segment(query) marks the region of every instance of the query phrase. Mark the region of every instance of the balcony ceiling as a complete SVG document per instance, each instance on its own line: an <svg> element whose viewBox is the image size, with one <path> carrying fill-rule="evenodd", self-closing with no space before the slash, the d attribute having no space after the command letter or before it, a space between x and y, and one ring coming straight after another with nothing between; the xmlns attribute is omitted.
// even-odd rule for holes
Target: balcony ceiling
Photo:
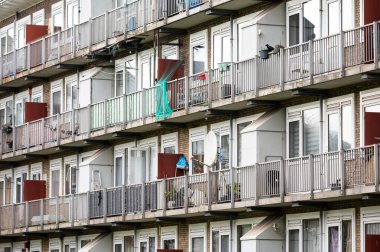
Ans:
<svg viewBox="0 0 380 252"><path fill-rule="evenodd" d="M0 0L0 20L3 20L10 17L15 15L17 13L15 12L20 12L25 9L43 1L29 0Z"/></svg>

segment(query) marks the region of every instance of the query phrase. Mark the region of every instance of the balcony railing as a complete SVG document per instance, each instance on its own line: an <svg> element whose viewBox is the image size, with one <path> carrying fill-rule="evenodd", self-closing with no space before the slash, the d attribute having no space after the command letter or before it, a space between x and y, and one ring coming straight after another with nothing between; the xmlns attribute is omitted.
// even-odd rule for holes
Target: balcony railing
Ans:
<svg viewBox="0 0 380 252"><path fill-rule="evenodd" d="M229 204L225 208L230 208L232 203L242 202L241 207L257 206L259 200L271 199L268 204L277 198L277 203L287 202L283 197L302 194L313 195L319 193L326 193L324 197L336 197L335 191L339 190L342 195L349 195L348 189L356 187L370 186L374 192L378 192L379 178L379 145L373 145L354 149L319 154L262 163L250 166L217 171L210 171L206 173L191 175L148 182L140 184L123 186L82 193L30 201L0 207L0 226L2 231L52 224L57 227L62 223L68 223L72 225L79 225L90 224L92 219L112 217L131 215L176 209L186 209L202 207L203 211L210 211L217 205ZM353 190L351 194L361 194L357 190ZM334 193L329 196L329 192ZM310 195L306 200L310 200Z"/></svg>
<svg viewBox="0 0 380 252"><path fill-rule="evenodd" d="M167 82L168 101L173 111L186 110L192 107L201 106L210 106L213 101L232 98L249 93L258 95L260 90L276 87L280 90L284 90L285 84L295 81L309 80L311 84L313 78L329 73L336 73L353 66L374 62L378 62L380 51L380 25L376 21L372 24L287 48L279 49L277 53L269 54L269 59L254 58L235 63L225 62L218 68ZM12 128L12 132L2 134L2 154L24 149L28 149L48 143L57 145L62 140L71 139L75 141L75 137L83 135L88 137L93 131L106 130L111 127L125 125L133 121L140 121L146 118L155 116L156 108L156 87L150 87L136 92L112 98L85 107ZM66 49L71 48L75 44L76 49L81 48L86 41L78 42L82 38L76 37L76 43L65 40L93 22L87 22L82 28L68 29L58 34L46 37L47 41L41 39L25 48L32 48L40 44L42 45L51 44L55 41L61 41L61 46L43 55L45 51L32 49L34 54L32 65L41 65L44 58L54 59L56 54L63 54ZM307 173L306 167L308 162L305 158L304 163L288 161L291 168ZM7 60L15 58L10 54L3 56L3 74L9 72ZM114 11L120 12L120 8ZM295 184L291 183L290 188ZM308 190L307 186L303 189Z"/></svg>

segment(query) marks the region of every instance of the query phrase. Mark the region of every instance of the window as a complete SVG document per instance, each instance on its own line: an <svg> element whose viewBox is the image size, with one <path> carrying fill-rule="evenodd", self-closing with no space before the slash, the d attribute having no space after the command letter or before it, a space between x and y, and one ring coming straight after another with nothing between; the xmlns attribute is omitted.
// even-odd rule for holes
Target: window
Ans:
<svg viewBox="0 0 380 252"><path fill-rule="evenodd" d="M287 114L288 146L288 156L291 158L300 156L304 155L317 154L320 152L320 127L321 123L320 116L320 109L318 105L316 106L304 106L299 109L289 109Z"/></svg>
<svg viewBox="0 0 380 252"><path fill-rule="evenodd" d="M58 81L51 84L51 115L55 115L61 113L62 96L61 87L62 84L61 81Z"/></svg>
<svg viewBox="0 0 380 252"><path fill-rule="evenodd" d="M30 242L30 251L33 252L42 252L42 241L40 240L33 240L31 241Z"/></svg>
<svg viewBox="0 0 380 252"><path fill-rule="evenodd" d="M74 237L65 237L64 240L64 252L76 252L76 238Z"/></svg>
<svg viewBox="0 0 380 252"><path fill-rule="evenodd" d="M205 252L206 250L206 244L205 240L206 230L206 224L193 224L189 225L189 251L194 252Z"/></svg>
<svg viewBox="0 0 380 252"><path fill-rule="evenodd" d="M306 42L320 37L320 20L321 14L316 14L315 10L320 10L320 0L311 0L309 1L305 1L300 7L288 6L289 11L288 12L288 45L290 46L298 44L302 42Z"/></svg>
<svg viewBox="0 0 380 252"><path fill-rule="evenodd" d="M66 111L72 111L72 110L77 108L78 106L78 89L77 80L73 78L76 78L77 77L73 77L68 80L66 78Z"/></svg>
<svg viewBox="0 0 380 252"><path fill-rule="evenodd" d="M61 243L59 239L57 238L53 238L55 239L50 239L49 242L49 252L60 252L61 250Z"/></svg>
<svg viewBox="0 0 380 252"><path fill-rule="evenodd" d="M243 155L243 145L242 130L248 126L251 122L250 121L238 124L237 125L237 151L238 149L237 158L237 165L240 167L242 165Z"/></svg>
<svg viewBox="0 0 380 252"><path fill-rule="evenodd" d="M133 231L122 231L120 232L114 232L114 252L133 252L134 250L135 245L134 242L134 238Z"/></svg>
<svg viewBox="0 0 380 252"><path fill-rule="evenodd" d="M240 239L248 232L252 229L252 224L244 224L240 225L237 225L237 252L241 252L242 250L242 244Z"/></svg>
<svg viewBox="0 0 380 252"><path fill-rule="evenodd" d="M42 178L42 164L41 162L39 163L31 164L31 179L34 180L41 180Z"/></svg>
<svg viewBox="0 0 380 252"><path fill-rule="evenodd" d="M206 127L200 127L198 128L190 129L189 134L189 148L190 146L189 153L190 162L189 165L191 174L203 173L204 171L203 163L204 159L204 139L206 135Z"/></svg>
<svg viewBox="0 0 380 252"><path fill-rule="evenodd" d="M23 194L24 182L27 178L28 174L27 172L27 168L16 168L15 171L15 176L14 180L15 186L15 195L14 202L17 203L23 202Z"/></svg>
<svg viewBox="0 0 380 252"><path fill-rule="evenodd" d="M52 22L53 30L55 33L56 29L63 29L63 2L61 1L52 5Z"/></svg>
<svg viewBox="0 0 380 252"><path fill-rule="evenodd" d="M14 35L15 37L14 31L13 24L10 25L1 29L0 41L1 45L1 54L3 55L12 52L14 49Z"/></svg>
<svg viewBox="0 0 380 252"><path fill-rule="evenodd" d="M50 197L55 197L60 195L60 189L61 167L61 160L59 159L57 160L52 160L50 163Z"/></svg>
<svg viewBox="0 0 380 252"><path fill-rule="evenodd" d="M173 154L178 153L178 133L173 133L169 134L161 136L161 152L164 153Z"/></svg>
<svg viewBox="0 0 380 252"><path fill-rule="evenodd" d="M327 118L327 132L328 142L327 151L337 151L341 149L351 149L354 145L354 127L353 112L351 107L352 102L352 98L350 99L345 99L341 101L327 101L327 112L326 110Z"/></svg>
<svg viewBox="0 0 380 252"><path fill-rule="evenodd" d="M141 252L155 252L156 250L156 231L155 229L151 229L149 230L141 230L139 233L139 240L138 244L140 251Z"/></svg>
<svg viewBox="0 0 380 252"><path fill-rule="evenodd" d="M0 104L0 126L7 124L12 125L12 120L13 100L9 100L5 101L1 101Z"/></svg>
<svg viewBox="0 0 380 252"><path fill-rule="evenodd" d="M319 213L315 212L313 213L301 214L297 214L287 215L287 251L292 252L318 252L322 251L320 247L321 232L320 228L320 224Z"/></svg>
<svg viewBox="0 0 380 252"><path fill-rule="evenodd" d="M141 70L139 74L140 74L140 89L149 88L154 86L155 85L154 80L155 76L154 67L155 69L154 53L152 50L148 50L141 53L140 54L140 61L139 65ZM129 72L128 73L129 77L132 77L132 79L127 81L130 83L133 79L133 75L131 76ZM132 64L135 62L129 62ZM129 70L133 70L132 68Z"/></svg>
<svg viewBox="0 0 380 252"><path fill-rule="evenodd" d="M175 226L171 227L162 227L161 230L161 248L164 249L170 249L168 250L176 249L177 247L177 227Z"/></svg>
<svg viewBox="0 0 380 252"><path fill-rule="evenodd" d="M216 30L212 32L213 36L212 41L213 49L213 68L217 68L218 67L218 63L225 62L231 62L231 55L230 36L230 29L228 25L227 23L227 25L223 25L222 28L220 26L213 29L211 30Z"/></svg>
<svg viewBox="0 0 380 252"><path fill-rule="evenodd" d="M179 46L174 45L175 44L179 44L179 41L177 40L173 40L175 41L171 41L168 43L173 44L173 45L163 45L162 48L162 58L165 59L178 60L179 50Z"/></svg>
<svg viewBox="0 0 380 252"><path fill-rule="evenodd" d="M191 74L197 74L203 72L207 69L207 52L206 43L207 31L203 31L198 33L190 35L190 46Z"/></svg>
<svg viewBox="0 0 380 252"><path fill-rule="evenodd" d="M76 1L71 1L66 4L66 9L67 13L66 18L66 28L70 28L74 26L75 25L79 24L79 17L78 6L78 2Z"/></svg>
<svg viewBox="0 0 380 252"><path fill-rule="evenodd" d="M24 116L25 102L29 101L28 100L28 95L25 93L21 93L17 95L16 96L16 102L15 104L16 108L15 125L18 126L24 123Z"/></svg>
<svg viewBox="0 0 380 252"><path fill-rule="evenodd" d="M120 70L115 72L115 94L116 96L120 96L124 94L124 71L122 70Z"/></svg>
<svg viewBox="0 0 380 252"><path fill-rule="evenodd" d="M6 205L11 204L12 186L12 176L11 171L7 171L9 172L4 172L4 173L0 175L0 204L2 205Z"/></svg>
<svg viewBox="0 0 380 252"><path fill-rule="evenodd" d="M32 88L32 93L31 98L32 102L42 102L43 86L40 86Z"/></svg>
<svg viewBox="0 0 380 252"><path fill-rule="evenodd" d="M158 141L157 137L141 140L139 144L141 149L145 150L149 159L149 161L147 165L146 176L146 180L149 181L153 181L157 179L158 172L157 169L157 145L158 145L157 141Z"/></svg>
<svg viewBox="0 0 380 252"><path fill-rule="evenodd" d="M217 136L218 144L218 159L216 164L217 165L213 168L217 170L229 169L229 165L230 145L230 133L229 122L227 122L223 123L215 124L211 126L211 130L215 132Z"/></svg>
<svg viewBox="0 0 380 252"><path fill-rule="evenodd" d="M121 156L115 158L115 173L114 184L115 186L119 186L123 185L123 167L124 169L123 162L123 157Z"/></svg>
<svg viewBox="0 0 380 252"><path fill-rule="evenodd" d="M65 162L65 195L73 194L77 193L78 177L78 171L76 163L76 159L75 159L67 162Z"/></svg>
<svg viewBox="0 0 380 252"><path fill-rule="evenodd" d="M44 18L45 20L44 13L45 15L44 10L45 9L40 9L42 10L37 11L32 14L32 24L35 25L44 25Z"/></svg>
<svg viewBox="0 0 380 252"><path fill-rule="evenodd" d="M214 252L228 252L230 247L229 244L229 236L230 238L229 229L229 225L227 224L214 224L216 225L211 224L211 247L212 245L211 251Z"/></svg>
<svg viewBox="0 0 380 252"><path fill-rule="evenodd" d="M28 23L29 25L31 21L29 16L26 17L21 19L17 21L17 48L21 48L25 46L26 40L26 26Z"/></svg>

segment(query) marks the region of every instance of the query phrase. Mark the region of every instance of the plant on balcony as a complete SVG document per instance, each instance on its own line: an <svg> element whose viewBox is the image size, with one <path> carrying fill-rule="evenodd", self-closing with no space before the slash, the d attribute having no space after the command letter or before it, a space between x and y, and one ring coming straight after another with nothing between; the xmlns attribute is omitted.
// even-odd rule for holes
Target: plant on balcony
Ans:
<svg viewBox="0 0 380 252"><path fill-rule="evenodd" d="M226 196L224 196L228 199L230 198L231 192L231 188L235 189L234 190L234 201L240 201L241 197L240 199L240 188L241 188L239 183L230 183L232 184L227 184L226 187Z"/></svg>

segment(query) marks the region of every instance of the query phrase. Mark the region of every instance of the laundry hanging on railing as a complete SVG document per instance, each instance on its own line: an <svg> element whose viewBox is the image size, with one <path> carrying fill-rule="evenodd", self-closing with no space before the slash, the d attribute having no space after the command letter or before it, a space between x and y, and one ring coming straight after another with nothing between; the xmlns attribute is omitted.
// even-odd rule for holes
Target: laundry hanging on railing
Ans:
<svg viewBox="0 0 380 252"><path fill-rule="evenodd" d="M174 112L170 106L168 94L167 82L174 78L178 78L183 76L183 61L177 60L173 60L159 59L158 66L159 64L159 70L158 68L159 73L158 75L159 79L157 83L156 90L156 120L168 118Z"/></svg>

